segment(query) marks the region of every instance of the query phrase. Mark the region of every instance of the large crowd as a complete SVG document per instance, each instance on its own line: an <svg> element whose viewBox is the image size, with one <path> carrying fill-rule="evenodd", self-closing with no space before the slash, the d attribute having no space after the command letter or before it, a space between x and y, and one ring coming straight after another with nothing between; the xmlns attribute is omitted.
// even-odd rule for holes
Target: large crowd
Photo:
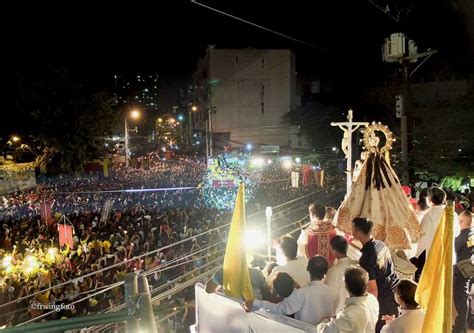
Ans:
<svg viewBox="0 0 474 333"><path fill-rule="evenodd" d="M146 163L141 163L140 168L115 168L109 177L91 174L84 177L56 179L45 183L34 190L9 194L0 199L0 221L2 225L0 232L2 267L0 278L0 305L2 309L0 325L14 325L34 318L49 311L38 309L34 304L62 304L78 300L116 282L122 281L127 273L137 270L156 272L149 275L149 282L153 288L215 259L222 250L222 246L210 248L199 260L199 255L186 256L191 252L204 248L216 240L226 240L225 228L199 235L226 223L230 222L231 211L215 205L215 201L209 201L209 192L213 198L229 197L228 192L235 192L235 188L222 187L205 191L204 180L207 166L197 159L179 155L169 161L163 161L158 154L148 154ZM273 206L311 193L315 189L306 187L292 190L288 172L275 169L251 173L249 185L251 199L247 205L248 215L260 212L267 206ZM75 305L74 309L62 309L41 319L50 319L102 312L123 303L123 287L117 287L106 293L99 294ZM59 246L57 226L62 215L74 229L73 246ZM43 201L49 201L52 205L50 224L41 220L40 206ZM133 260L129 259L186 239L190 239L172 247ZM181 257L181 264L162 272L159 267L166 267L167 262L176 262ZM294 217L284 211L279 218L283 220ZM103 216L105 202L109 203L107 216ZM68 281L73 281L58 288L49 288ZM96 271L102 271L96 274L89 274Z"/></svg>

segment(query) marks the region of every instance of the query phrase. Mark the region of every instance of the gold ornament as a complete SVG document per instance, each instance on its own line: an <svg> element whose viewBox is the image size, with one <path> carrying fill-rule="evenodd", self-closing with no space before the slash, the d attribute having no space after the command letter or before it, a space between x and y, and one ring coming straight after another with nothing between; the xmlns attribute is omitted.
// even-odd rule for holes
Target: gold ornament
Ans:
<svg viewBox="0 0 474 333"><path fill-rule="evenodd" d="M389 130L387 126L380 123L381 122L376 123L374 122L369 125L362 131L363 135L363 147L366 151L370 152L374 152L387 153L392 149L392 145L396 140L393 135L393 133ZM383 147L379 147L380 142L380 138L376 134L376 132L382 132L385 137L385 144Z"/></svg>

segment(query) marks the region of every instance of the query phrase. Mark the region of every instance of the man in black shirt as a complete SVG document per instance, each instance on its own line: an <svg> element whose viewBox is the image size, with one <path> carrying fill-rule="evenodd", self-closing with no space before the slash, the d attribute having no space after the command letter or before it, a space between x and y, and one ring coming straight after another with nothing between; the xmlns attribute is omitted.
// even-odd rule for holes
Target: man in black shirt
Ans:
<svg viewBox="0 0 474 333"><path fill-rule="evenodd" d="M368 288L368 292L374 295L378 299L380 308L379 319L376 326L376 332L379 332L385 323L381 318L384 315L398 315L398 307L395 301L393 291L399 280L394 267L389 248L381 241L375 240L371 238L371 233L373 226L373 222L365 218L354 218L352 225L352 231L354 238L360 241L363 246L361 250L362 254L359 260L359 265L368 272L369 277Z"/></svg>
<svg viewBox="0 0 474 333"><path fill-rule="evenodd" d="M453 327L453 332L466 332L467 326L468 305L469 287L469 282L472 277L462 273L458 265L455 265L453 270L454 274L453 279L453 294L455 307L458 314ZM459 215L459 220L461 231L459 235L455 239L456 264L464 260L469 260L473 257L474 243L474 229L472 226L472 213L466 210Z"/></svg>

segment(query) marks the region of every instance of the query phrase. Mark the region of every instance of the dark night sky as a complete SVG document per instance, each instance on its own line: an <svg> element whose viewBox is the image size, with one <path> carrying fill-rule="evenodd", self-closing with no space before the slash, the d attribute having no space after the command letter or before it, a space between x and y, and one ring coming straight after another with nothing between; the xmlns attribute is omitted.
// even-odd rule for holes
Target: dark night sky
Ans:
<svg viewBox="0 0 474 333"><path fill-rule="evenodd" d="M408 32L410 38L416 39L422 50L428 47L440 49L439 58L460 64L467 64L468 45L467 31L463 14L446 11L447 0L419 0L407 24L398 24L382 13L366 0L336 1L293 1L289 2L261 1L217 1L201 0L204 3L326 49L326 54L213 12L184 0L168 1L135 1L121 4L111 2L106 6L81 1L49 4L43 2L40 7L22 4L5 12L6 20L1 23L3 32L2 47L6 71L2 78L8 86L15 72L38 71L50 64L62 64L77 72L91 84L99 88L110 87L113 74L157 72L165 83L181 79L194 70L207 45L214 44L219 48L255 47L260 48L291 48L296 52L297 70L304 74L315 74L345 83L349 87L381 81L383 71L379 46L390 33L400 31ZM400 3L411 0L394 0ZM388 0L373 0L381 2Z"/></svg>

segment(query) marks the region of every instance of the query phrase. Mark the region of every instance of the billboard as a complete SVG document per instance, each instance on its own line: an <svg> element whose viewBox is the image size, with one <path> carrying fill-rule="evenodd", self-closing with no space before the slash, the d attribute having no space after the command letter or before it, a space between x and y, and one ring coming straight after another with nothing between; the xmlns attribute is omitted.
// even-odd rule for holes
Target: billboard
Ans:
<svg viewBox="0 0 474 333"><path fill-rule="evenodd" d="M8 163L6 164L0 165L0 195L2 195L17 191L26 190L32 188L36 186L36 181L35 174L34 163Z"/></svg>

